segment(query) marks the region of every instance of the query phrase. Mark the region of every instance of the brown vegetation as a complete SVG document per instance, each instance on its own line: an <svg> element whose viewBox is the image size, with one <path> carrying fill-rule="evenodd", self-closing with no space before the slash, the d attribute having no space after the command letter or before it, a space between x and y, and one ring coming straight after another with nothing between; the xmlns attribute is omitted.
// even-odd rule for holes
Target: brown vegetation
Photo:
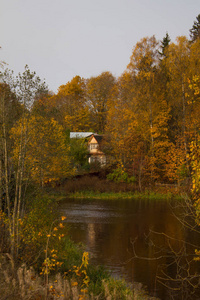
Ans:
<svg viewBox="0 0 200 300"><path fill-rule="evenodd" d="M136 189L136 185L131 183L126 183L122 182L118 183L112 181L112 182L104 178L100 178L97 176L84 175L86 176L82 176L74 178L65 182L64 187L65 192L70 193L82 191L92 191L101 193L106 192L124 192L135 191Z"/></svg>
<svg viewBox="0 0 200 300"><path fill-rule="evenodd" d="M14 272L12 260L10 256L8 262L8 258L4 257L0 266L0 290L1 300L5 300L7 299L12 300L16 299L20 300L33 299L31 300L42 299L47 299L52 300L56 299L65 300L74 300L79 299L80 292L77 285L73 285L73 281L71 281L58 274L53 278L49 281L48 285L45 284L44 279L36 274L33 268L27 268L25 264L18 268L16 273ZM48 295L46 297L46 291L48 291Z"/></svg>

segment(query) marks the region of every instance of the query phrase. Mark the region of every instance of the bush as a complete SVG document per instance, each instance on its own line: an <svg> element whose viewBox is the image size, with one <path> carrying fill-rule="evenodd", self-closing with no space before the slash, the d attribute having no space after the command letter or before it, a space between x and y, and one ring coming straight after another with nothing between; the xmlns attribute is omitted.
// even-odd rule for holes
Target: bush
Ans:
<svg viewBox="0 0 200 300"><path fill-rule="evenodd" d="M131 289L131 288L128 287L126 282L122 280L117 280L111 277L107 280L103 280L102 282L105 296L105 299L112 299L125 300L129 299L129 300L133 299L133 293Z"/></svg>
<svg viewBox="0 0 200 300"><path fill-rule="evenodd" d="M65 218L60 216L57 207L57 203L45 195L38 195L29 205L28 211L25 216L20 222L20 233L19 256L19 263L22 262L27 264L27 266L33 265L39 271L43 270L44 265L48 262L50 271L56 272L60 269L65 260L69 259L69 255L74 254L76 251L68 237L68 230L63 222ZM70 249L70 253L66 251Z"/></svg>
<svg viewBox="0 0 200 300"><path fill-rule="evenodd" d="M135 177L133 176L129 177L128 173L123 170L123 169L119 167L119 168L116 169L111 173L107 175L107 179L112 181L117 182L134 183L135 181Z"/></svg>
<svg viewBox="0 0 200 300"><path fill-rule="evenodd" d="M96 295L94 296L101 294L103 290L102 281L104 280L108 280L110 276L109 275L108 271L106 270L104 266L95 266L89 265L88 271L88 275L90 279L89 289L89 293L92 294Z"/></svg>

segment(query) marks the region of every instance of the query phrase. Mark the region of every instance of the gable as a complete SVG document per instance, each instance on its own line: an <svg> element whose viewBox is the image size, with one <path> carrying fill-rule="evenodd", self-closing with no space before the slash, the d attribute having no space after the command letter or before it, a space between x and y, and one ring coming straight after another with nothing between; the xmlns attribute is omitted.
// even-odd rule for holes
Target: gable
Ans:
<svg viewBox="0 0 200 300"><path fill-rule="evenodd" d="M95 143L100 144L102 140L103 137L101 136L103 135L93 134L90 138L88 142L90 144L91 143Z"/></svg>
<svg viewBox="0 0 200 300"><path fill-rule="evenodd" d="M89 144L95 144L96 143L97 144L98 143L95 137L93 136L92 136L89 142Z"/></svg>

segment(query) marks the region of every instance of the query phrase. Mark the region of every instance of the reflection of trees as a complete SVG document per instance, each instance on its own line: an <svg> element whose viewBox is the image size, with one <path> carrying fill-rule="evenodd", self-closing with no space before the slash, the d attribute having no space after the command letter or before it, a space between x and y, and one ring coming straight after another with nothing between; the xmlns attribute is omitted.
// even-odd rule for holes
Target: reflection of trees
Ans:
<svg viewBox="0 0 200 300"><path fill-rule="evenodd" d="M87 241L90 241L90 246L98 244L98 255L103 259L101 254L103 253L106 257L106 261L114 265L122 268L122 272L124 276L133 282L142 282L148 285L152 295L157 288L157 282L154 281L158 272L159 266L163 266L169 262L169 255L166 255L165 251L168 246L168 241L167 236L173 237L170 242L172 247L176 252L182 244L180 241L184 239L184 233L176 218L172 215L170 207L165 203L156 201L152 202L138 199L134 204L130 200L130 207L128 201L124 201L115 202L116 211L122 210L129 213L133 211L132 219L128 219L126 213L115 221L108 224L102 223L97 223L97 220L93 219L92 222L92 226L88 232ZM137 254L133 260L133 241L135 240L134 248ZM166 234L166 236L162 235L162 231ZM160 257L157 257L160 250ZM101 261L101 263L105 263L105 261Z"/></svg>
<svg viewBox="0 0 200 300"><path fill-rule="evenodd" d="M178 300L184 298L184 300L191 299L198 299L197 295L199 290L198 283L199 277L197 271L198 263L193 260L197 241L197 232L193 232L199 228L190 220L194 213L190 200L181 201L171 207L167 202L152 200L117 201L100 203L96 202L95 207L90 210L90 216L85 223L85 214L82 212L84 216L80 227L72 226L73 234L73 239L77 242L83 241L92 251L94 255L91 259L92 263L105 264L112 270L132 282L141 282L147 286L151 295L156 295L162 299L173 299ZM86 210L88 213L88 205ZM97 210L100 206L101 210ZM176 215L172 214L176 211Z"/></svg>
<svg viewBox="0 0 200 300"><path fill-rule="evenodd" d="M167 297L166 299L199 299L200 291L200 274L198 271L199 268L197 264L194 260L195 256L195 250L199 247L194 243L198 241L199 230L195 222L195 211L191 200L187 198L173 207L173 211L179 212L174 216L179 222L180 226L174 227L172 223L166 223L167 225L164 231L160 230L159 231L151 230L149 232L145 239L148 250L146 256L138 252L138 240L136 237L131 241L133 250L133 260L144 260L152 263L156 262L157 267L156 272L156 283L163 285L166 291Z"/></svg>

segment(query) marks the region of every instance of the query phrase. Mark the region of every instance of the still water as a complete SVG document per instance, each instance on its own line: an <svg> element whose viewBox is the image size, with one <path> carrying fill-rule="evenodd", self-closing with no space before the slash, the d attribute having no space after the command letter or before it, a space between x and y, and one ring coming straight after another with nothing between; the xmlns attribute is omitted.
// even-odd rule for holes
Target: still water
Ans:
<svg viewBox="0 0 200 300"><path fill-rule="evenodd" d="M159 275L161 267L169 264L169 257L165 254L171 251L178 251L181 245L186 238L186 234L177 218L173 214L171 205L167 201L143 200L138 199L134 200L74 200L70 199L60 204L61 212L67 217L66 221L70 226L70 235L73 241L83 243L86 249L90 254L90 262L96 265L104 265L109 269L113 276L123 278L132 283L139 282L146 286L149 293L153 296L158 296L162 299L167 299L166 292L162 285L160 285L156 279L156 275ZM173 273L173 270L168 271Z"/></svg>

